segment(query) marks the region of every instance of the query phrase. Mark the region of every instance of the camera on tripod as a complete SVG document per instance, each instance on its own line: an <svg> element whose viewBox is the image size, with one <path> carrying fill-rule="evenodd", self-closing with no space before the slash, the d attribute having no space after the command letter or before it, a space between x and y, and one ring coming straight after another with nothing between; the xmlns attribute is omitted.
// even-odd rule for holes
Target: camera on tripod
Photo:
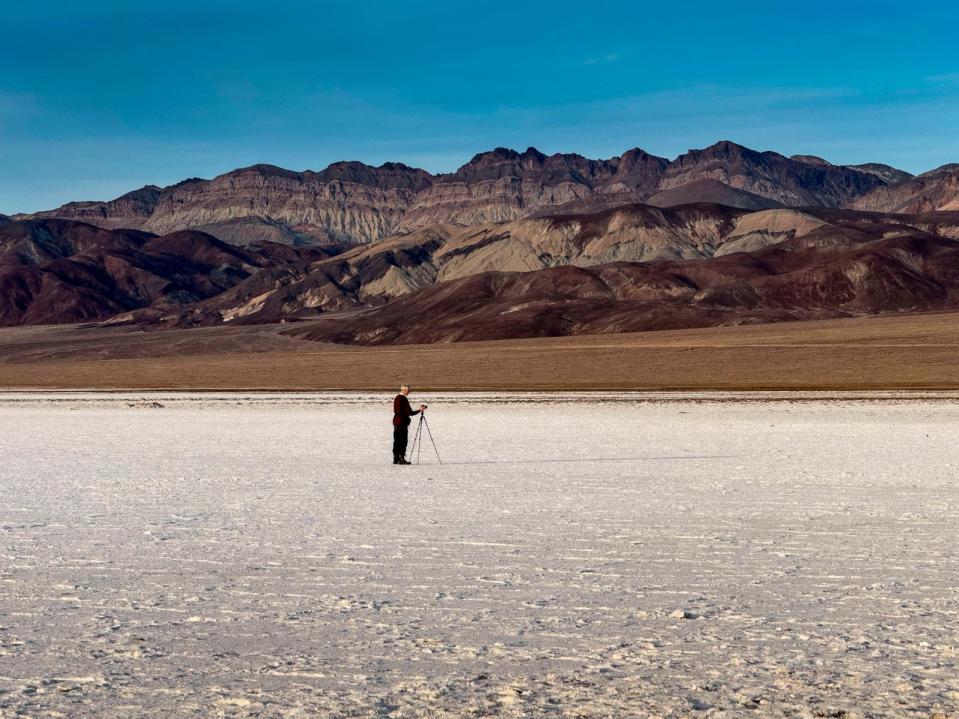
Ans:
<svg viewBox="0 0 959 719"><path fill-rule="evenodd" d="M420 456L424 439L423 429L426 428L426 435L429 439L433 447L438 463L443 464L427 421L425 415L426 404L421 404L420 417L414 437L410 452L410 456L416 458L416 464L419 464Z"/></svg>

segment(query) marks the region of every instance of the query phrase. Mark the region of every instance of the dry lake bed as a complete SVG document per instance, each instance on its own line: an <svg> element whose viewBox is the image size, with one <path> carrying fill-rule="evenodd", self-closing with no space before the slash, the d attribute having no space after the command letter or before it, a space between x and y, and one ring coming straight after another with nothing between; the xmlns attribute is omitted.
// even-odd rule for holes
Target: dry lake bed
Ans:
<svg viewBox="0 0 959 719"><path fill-rule="evenodd" d="M430 401L430 424L443 465L427 443L419 466L394 467L390 463L390 395L0 394L0 717L687 717L954 717L959 711L959 396L947 393L864 395L420 395L410 399Z"/></svg>

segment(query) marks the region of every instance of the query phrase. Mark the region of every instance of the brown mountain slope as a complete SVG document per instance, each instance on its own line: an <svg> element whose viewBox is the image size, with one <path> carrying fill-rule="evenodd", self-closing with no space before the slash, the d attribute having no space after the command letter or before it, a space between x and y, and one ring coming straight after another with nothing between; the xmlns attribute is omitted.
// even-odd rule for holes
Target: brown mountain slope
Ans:
<svg viewBox="0 0 959 719"><path fill-rule="evenodd" d="M68 220L50 219L12 222L0 227L0 266L38 266L50 261L65 258L89 251L121 249L137 246L151 237L150 233L133 230L106 230L95 226Z"/></svg>
<svg viewBox="0 0 959 719"><path fill-rule="evenodd" d="M959 242L928 236L902 236L856 246L825 249L796 241L750 254L742 253L706 261L643 263L617 263L590 268L558 267L527 273L489 272L443 283L347 319L332 319L305 329L290 329L289 335L318 341L358 344L424 343L621 332L847 316L906 310L952 309L959 306Z"/></svg>
<svg viewBox="0 0 959 719"><path fill-rule="evenodd" d="M786 243L819 251L834 250L895 237L924 236L959 239L959 213L937 213L915 217L832 210L807 210L779 209L750 212L712 205L691 205L668 209L636 205L610 209L593 215L568 215L465 228L438 226L385 240L372 246L356 248L327 260L256 274L231 289L163 320L176 326L209 325L226 320L257 323L379 305L444 281L459 279L486 272L529 272L561 266L589 267L614 262L660 261L717 258L746 251L754 252Z"/></svg>
<svg viewBox="0 0 959 719"><path fill-rule="evenodd" d="M695 205L666 209L631 204L594 214L534 218L468 228L440 225L389 238L373 245L360 247L306 267L288 267L275 276L262 274L249 278L228 292L199 304L186 314L168 318L177 325L217 323L225 317L251 322L267 322L297 315L301 310L328 311L381 303L442 281L488 271L532 271L548 267L570 265L588 266L615 261L678 258L710 258L726 236L735 236L736 222L747 212L714 205ZM777 241L793 235L782 229L785 234L769 241Z"/></svg>
<svg viewBox="0 0 959 719"><path fill-rule="evenodd" d="M885 212L915 213L959 210L959 165L948 165L910 179L875 189L851 203L850 207L854 209Z"/></svg>
<svg viewBox="0 0 959 719"><path fill-rule="evenodd" d="M66 220L34 220L0 226L0 265L4 273L3 324L65 322L91 318L172 326L210 325L225 322L261 323L380 305L443 282L488 272L533 272L551 267L590 267L616 262L661 262L712 259L779 246L829 251L900 237L959 239L959 213L932 213L913 216L816 209L774 209L751 212L707 203L662 209L643 205L620 206L597 213L531 218L467 228L441 224L340 253L264 242L237 249L200 232L188 231L160 237L138 230L107 230Z"/></svg>
<svg viewBox="0 0 959 719"><path fill-rule="evenodd" d="M126 311L153 306L170 308L215 296L263 268L290 261L302 262L327 256L322 252L264 246L247 251L229 246L204 233L184 230L161 237L137 230L108 230L73 221L52 219L14 222L0 226L0 325L63 323L105 319Z"/></svg>

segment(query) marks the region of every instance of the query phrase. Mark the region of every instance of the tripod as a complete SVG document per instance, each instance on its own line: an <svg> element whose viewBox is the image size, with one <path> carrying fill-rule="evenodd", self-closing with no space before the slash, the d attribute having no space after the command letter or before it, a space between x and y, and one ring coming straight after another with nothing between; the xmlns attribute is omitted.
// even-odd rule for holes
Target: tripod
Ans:
<svg viewBox="0 0 959 719"><path fill-rule="evenodd" d="M419 422L414 437L410 452L411 459L416 453L416 464L420 463L420 455L423 443L423 428L426 428L427 435L431 442L439 464L442 464L436 445L425 417L425 412L421 412Z"/></svg>

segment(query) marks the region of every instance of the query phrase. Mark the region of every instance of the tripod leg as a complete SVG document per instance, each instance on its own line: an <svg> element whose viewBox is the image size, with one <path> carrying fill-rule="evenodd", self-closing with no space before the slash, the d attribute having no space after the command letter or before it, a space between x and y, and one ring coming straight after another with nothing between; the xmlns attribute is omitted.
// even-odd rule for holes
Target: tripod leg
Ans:
<svg viewBox="0 0 959 719"><path fill-rule="evenodd" d="M422 420L426 427L427 432L433 446L439 464L442 464L442 460L441 460L436 446L435 441L432 436L429 426L424 417L423 416Z"/></svg>
<svg viewBox="0 0 959 719"><path fill-rule="evenodd" d="M417 452L417 456L416 463L419 464L420 460L422 445L422 430L424 419L423 415L421 413L418 429L420 436L420 441L419 446Z"/></svg>
<svg viewBox="0 0 959 719"><path fill-rule="evenodd" d="M410 448L410 459L417 450L417 444L422 444L421 437L421 431L422 423L420 423L417 428L416 433L415 431L413 442Z"/></svg>

